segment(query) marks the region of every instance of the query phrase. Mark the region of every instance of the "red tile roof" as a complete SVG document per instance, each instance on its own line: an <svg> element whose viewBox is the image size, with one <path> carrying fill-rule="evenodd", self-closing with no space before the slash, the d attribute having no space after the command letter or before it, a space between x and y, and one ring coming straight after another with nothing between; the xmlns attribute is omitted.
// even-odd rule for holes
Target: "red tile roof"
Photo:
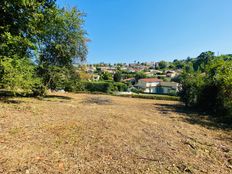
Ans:
<svg viewBox="0 0 232 174"><path fill-rule="evenodd" d="M141 81L149 83L156 82L162 82L163 80L155 78L147 78L143 79L138 79Z"/></svg>

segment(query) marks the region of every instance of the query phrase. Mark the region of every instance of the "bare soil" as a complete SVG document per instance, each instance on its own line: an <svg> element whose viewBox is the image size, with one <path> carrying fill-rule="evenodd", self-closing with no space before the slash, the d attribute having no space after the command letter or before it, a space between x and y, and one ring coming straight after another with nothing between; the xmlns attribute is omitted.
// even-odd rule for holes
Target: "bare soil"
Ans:
<svg viewBox="0 0 232 174"><path fill-rule="evenodd" d="M0 103L0 173L8 174L38 174L47 173L52 174L63 173L68 174L109 173L115 174L120 173L163 173L198 173L227 174L232 173L232 131L220 129L202 116L192 113L184 111L180 103L172 101L162 101L116 97L103 95L77 94L62 94L56 93L43 99L27 98L13 98L9 100L5 100Z"/></svg>

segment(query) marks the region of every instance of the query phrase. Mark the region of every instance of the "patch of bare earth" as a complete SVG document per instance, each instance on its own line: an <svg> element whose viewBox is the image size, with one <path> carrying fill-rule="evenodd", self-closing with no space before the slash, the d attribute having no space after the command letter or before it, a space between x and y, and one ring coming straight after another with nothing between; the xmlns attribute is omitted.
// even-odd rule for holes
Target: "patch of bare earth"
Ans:
<svg viewBox="0 0 232 174"><path fill-rule="evenodd" d="M56 94L41 100L26 98L15 98L8 102L4 102L0 103L0 173L9 174L18 174L63 173L67 174L84 173L153 173L221 173L232 173L232 132L218 129L208 128L200 124L188 121L188 114L175 109L179 103L175 102L125 98L101 95L73 94Z"/></svg>

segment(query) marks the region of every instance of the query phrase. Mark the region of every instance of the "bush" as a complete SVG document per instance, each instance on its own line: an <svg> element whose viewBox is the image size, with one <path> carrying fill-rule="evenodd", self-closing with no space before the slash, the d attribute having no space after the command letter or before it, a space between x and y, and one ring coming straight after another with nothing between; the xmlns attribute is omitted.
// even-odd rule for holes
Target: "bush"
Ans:
<svg viewBox="0 0 232 174"><path fill-rule="evenodd" d="M29 59L25 58L20 58L16 56L11 57L13 58L7 57L1 57L0 60L0 83L1 87L5 89L13 92L14 94L21 93L22 95L26 95L31 93L33 88L36 84L41 84L41 80L36 76L35 71L35 65L32 64Z"/></svg>
<svg viewBox="0 0 232 174"><path fill-rule="evenodd" d="M110 93L113 87L112 83L106 82L82 82L83 86L85 91L96 92Z"/></svg>
<svg viewBox="0 0 232 174"><path fill-rule="evenodd" d="M207 64L203 73L199 71L190 73L183 73L181 77L181 81L182 89L180 93L181 100L189 107L194 107L200 110L211 114L216 117L221 119L221 120L225 119L227 123L230 122L232 123L232 74L231 68L232 66L232 61L216 60Z"/></svg>
<svg viewBox="0 0 232 174"><path fill-rule="evenodd" d="M114 90L115 91L117 91L124 92L128 90L128 86L124 83L118 82L114 83L113 82Z"/></svg>
<svg viewBox="0 0 232 174"><path fill-rule="evenodd" d="M88 92L93 92L110 93L116 91L127 91L128 87L126 84L118 82L109 81L97 82L93 82L81 81L79 82L75 82L77 83L70 85L69 83L65 89L68 91L73 92L79 92L83 91Z"/></svg>
<svg viewBox="0 0 232 174"><path fill-rule="evenodd" d="M143 90L141 89L133 88L132 87L131 92L136 93L143 93Z"/></svg>
<svg viewBox="0 0 232 174"><path fill-rule="evenodd" d="M31 96L36 97L41 96L45 96L47 94L47 90L45 86L41 84L37 84L32 88L32 92Z"/></svg>

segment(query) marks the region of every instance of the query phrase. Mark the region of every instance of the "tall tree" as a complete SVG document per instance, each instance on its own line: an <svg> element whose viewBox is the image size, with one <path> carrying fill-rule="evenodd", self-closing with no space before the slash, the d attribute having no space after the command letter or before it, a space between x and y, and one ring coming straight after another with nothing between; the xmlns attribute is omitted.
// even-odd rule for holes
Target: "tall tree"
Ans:
<svg viewBox="0 0 232 174"><path fill-rule="evenodd" d="M38 20L42 19L44 10L54 5L55 1L51 0L41 0L37 1L33 0L2 0L0 3L0 61L0 84L5 88L15 91L20 91L24 90L28 91L38 84L37 78L35 78L35 74L34 67L32 59L33 59L32 50L36 50L36 42L35 37L40 30L37 24L39 23Z"/></svg>
<svg viewBox="0 0 232 174"><path fill-rule="evenodd" d="M204 71L207 64L212 60L213 60L214 56L214 52L208 51L206 52L204 52L199 55L196 59L193 65L194 66L194 70L197 71L197 70Z"/></svg>
<svg viewBox="0 0 232 174"><path fill-rule="evenodd" d="M37 59L39 67L39 72L41 77L45 77L43 82L49 87L51 81L54 81L53 76L53 70L55 66L55 69L66 67L68 69L72 69L73 62L77 59L82 61L86 59L87 52L87 48L86 44L87 42L86 33L83 27L84 19L83 21L84 14L79 11L75 8L70 10L53 8L54 9L48 9L45 13L45 19L42 24L43 28L43 32L38 35L38 55Z"/></svg>

